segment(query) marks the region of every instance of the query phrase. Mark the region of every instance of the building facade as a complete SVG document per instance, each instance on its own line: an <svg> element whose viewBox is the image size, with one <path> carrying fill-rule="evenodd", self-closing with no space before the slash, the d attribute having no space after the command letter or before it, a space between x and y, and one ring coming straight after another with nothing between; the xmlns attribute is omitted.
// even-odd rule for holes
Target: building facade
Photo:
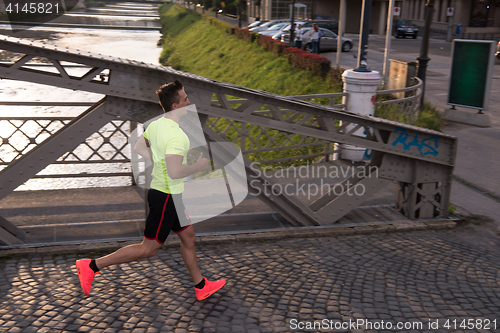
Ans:
<svg viewBox="0 0 500 333"><path fill-rule="evenodd" d="M469 33L500 34L500 0L434 0L434 11L431 30L446 33L451 18L454 33L458 24L462 24L462 32ZM267 20L290 17L290 8L293 0L247 0L247 5L249 21L253 22L256 18ZM335 19L339 19L340 0L296 0L296 2L305 5L305 15L308 20L317 15L326 15ZM400 0L395 2L395 6L400 9L400 16L394 16L394 20L398 18L412 20L417 26L424 26L424 17L426 0ZM374 34L385 34L388 14L389 0L373 0L370 32ZM346 14L345 31L349 33L359 33L363 0L346 0ZM299 19L303 18L302 10L300 10L295 17ZM449 8L453 8L453 17L449 17Z"/></svg>

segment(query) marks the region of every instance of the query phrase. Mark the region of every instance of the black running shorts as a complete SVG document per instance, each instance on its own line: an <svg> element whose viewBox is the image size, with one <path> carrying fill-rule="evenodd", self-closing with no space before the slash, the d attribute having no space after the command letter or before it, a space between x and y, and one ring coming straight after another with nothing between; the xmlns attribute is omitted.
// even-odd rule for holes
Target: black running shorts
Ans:
<svg viewBox="0 0 500 333"><path fill-rule="evenodd" d="M149 188L148 193L148 197L149 213L146 222L144 233L144 237L151 240L156 240L158 243L163 244L168 236L171 230L177 233L179 233L186 229L191 223L186 210L182 202L182 194L170 194ZM182 205L179 210L180 211L185 212L179 217L174 203L174 197L175 199L175 204Z"/></svg>

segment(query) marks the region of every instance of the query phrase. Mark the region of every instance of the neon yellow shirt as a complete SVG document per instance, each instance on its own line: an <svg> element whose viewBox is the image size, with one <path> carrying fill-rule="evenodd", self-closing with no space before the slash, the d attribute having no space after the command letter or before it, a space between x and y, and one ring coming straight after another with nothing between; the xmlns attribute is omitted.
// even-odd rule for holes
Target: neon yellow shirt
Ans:
<svg viewBox="0 0 500 333"><path fill-rule="evenodd" d="M165 154L183 155L183 164L187 164L187 154L189 150L190 142L188 137L175 121L162 117L150 123L143 135L150 143L154 165L152 173L152 179L150 188L166 193L177 194L184 192L184 178L178 179L172 179L168 176L165 159Z"/></svg>

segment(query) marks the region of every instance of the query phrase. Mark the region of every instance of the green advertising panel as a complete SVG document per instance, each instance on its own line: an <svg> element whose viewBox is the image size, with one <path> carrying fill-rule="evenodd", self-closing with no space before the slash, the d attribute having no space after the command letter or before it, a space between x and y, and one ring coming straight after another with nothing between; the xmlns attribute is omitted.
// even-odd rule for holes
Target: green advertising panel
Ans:
<svg viewBox="0 0 500 333"><path fill-rule="evenodd" d="M488 102L491 80L494 62L494 47L496 43L492 41L464 40L454 40L453 44L452 59L452 64L448 97L448 104L486 110Z"/></svg>

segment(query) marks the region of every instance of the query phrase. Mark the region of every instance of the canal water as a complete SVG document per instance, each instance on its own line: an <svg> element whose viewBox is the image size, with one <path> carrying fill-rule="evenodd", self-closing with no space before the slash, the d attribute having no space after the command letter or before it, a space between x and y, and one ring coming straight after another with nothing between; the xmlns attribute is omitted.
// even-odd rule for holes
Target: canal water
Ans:
<svg viewBox="0 0 500 333"><path fill-rule="evenodd" d="M65 15L53 23L72 25L69 27L38 26L13 33L9 25L0 25L0 34L31 40L82 51L140 61L157 65L161 50L157 45L161 36L158 10L156 5L141 5L130 3L117 3L103 7L91 8ZM101 99L102 95L19 81L0 79L0 101L16 102L95 102ZM131 184L131 177L99 177L97 178L65 178L31 179L16 190L39 190L93 187L126 186ZM0 117L75 117L89 107L22 106L0 105ZM114 164L64 165L51 165L39 174L61 174L127 172L131 172L129 163L112 163ZM27 138L21 132L14 129L20 122L0 120L0 134L2 138L9 137L9 145L0 145L0 158L9 162L16 154L15 149L23 148ZM11 62L16 55L0 50L0 62ZM111 141L116 146L123 146L126 142L126 136L120 134ZM26 124L21 128L28 134L38 131L34 124ZM109 155L115 153L111 146L103 146L98 152L104 155ZM103 139L97 135L90 140L90 145L98 146ZM116 128L111 124L106 127L106 132L112 133ZM106 26L106 28L88 28L88 25ZM120 128L127 135L129 129L127 125ZM128 146L123 151L129 158L130 150ZM82 26L75 29L72 24L78 24ZM115 27L126 27L126 29L119 29ZM150 30L154 26L158 30ZM39 141L44 137L40 135Z"/></svg>

